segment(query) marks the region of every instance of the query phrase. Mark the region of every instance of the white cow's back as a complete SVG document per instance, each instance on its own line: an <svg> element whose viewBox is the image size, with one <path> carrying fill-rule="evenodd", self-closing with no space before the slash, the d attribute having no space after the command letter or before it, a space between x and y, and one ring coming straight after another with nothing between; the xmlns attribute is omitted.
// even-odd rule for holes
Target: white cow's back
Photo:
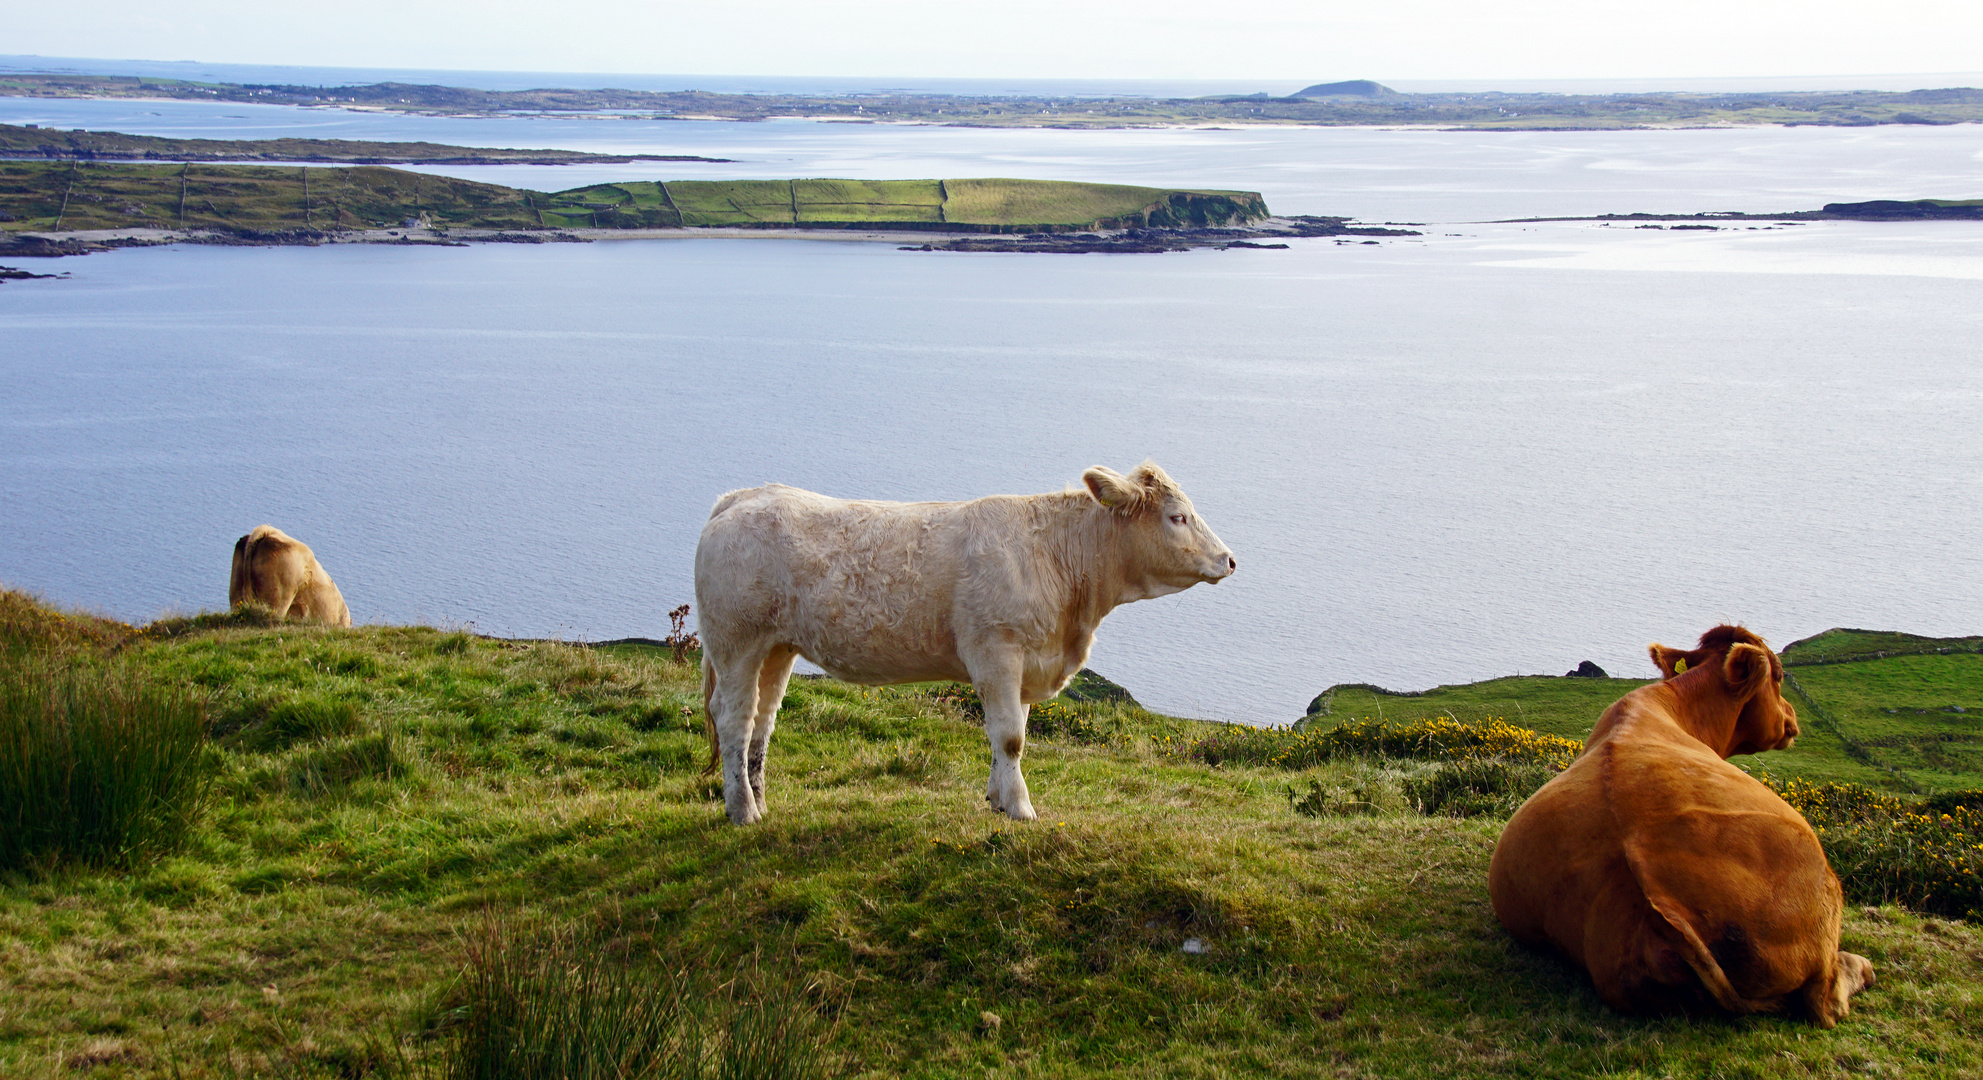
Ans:
<svg viewBox="0 0 1983 1080"><path fill-rule="evenodd" d="M1054 595L1063 575L1051 564L1050 549L1075 519L1092 516L1086 495L997 496L963 502L908 503L839 499L775 484L728 494L718 501L698 546L696 572L699 619L706 631L729 637L767 635L793 647L838 679L864 683L970 678L958 657L957 635L999 626L1024 638L1054 637L1063 612Z"/></svg>

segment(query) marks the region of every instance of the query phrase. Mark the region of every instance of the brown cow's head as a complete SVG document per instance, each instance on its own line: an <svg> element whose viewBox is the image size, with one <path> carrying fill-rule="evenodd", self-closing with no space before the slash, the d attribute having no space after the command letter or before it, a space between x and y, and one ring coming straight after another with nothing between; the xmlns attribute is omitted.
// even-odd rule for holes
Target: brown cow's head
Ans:
<svg viewBox="0 0 1983 1080"><path fill-rule="evenodd" d="M1794 708L1782 697L1783 668L1780 660L1756 634L1742 627L1723 625L1704 633L1696 650L1684 651L1656 644L1648 649L1663 678L1688 691L1689 700L1720 701L1737 711L1732 733L1717 750L1723 757L1789 748L1800 733Z"/></svg>
<svg viewBox="0 0 1983 1080"><path fill-rule="evenodd" d="M1232 553L1202 520L1180 488L1154 462L1146 461L1126 477L1102 466L1091 467L1082 475L1084 486L1096 502L1107 508L1127 525L1128 588L1123 600L1141 599L1180 591L1200 582L1217 583L1237 569Z"/></svg>

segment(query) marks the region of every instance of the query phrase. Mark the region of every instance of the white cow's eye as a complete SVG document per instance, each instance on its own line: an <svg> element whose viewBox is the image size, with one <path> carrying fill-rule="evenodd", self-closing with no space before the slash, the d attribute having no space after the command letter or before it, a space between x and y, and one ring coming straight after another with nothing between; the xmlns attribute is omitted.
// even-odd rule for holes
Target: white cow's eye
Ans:
<svg viewBox="0 0 1983 1080"><path fill-rule="evenodd" d="M1187 516L1180 514L1170 515L1169 520L1174 524L1182 526L1187 523Z"/></svg>

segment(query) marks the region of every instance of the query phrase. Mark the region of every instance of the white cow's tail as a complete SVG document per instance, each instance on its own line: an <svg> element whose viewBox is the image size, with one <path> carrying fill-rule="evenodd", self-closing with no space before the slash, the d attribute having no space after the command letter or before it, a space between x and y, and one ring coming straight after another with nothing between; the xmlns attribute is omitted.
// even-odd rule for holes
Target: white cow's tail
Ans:
<svg viewBox="0 0 1983 1080"><path fill-rule="evenodd" d="M711 705L716 685L716 674L705 648L701 661L702 683L702 701L705 720L705 731L709 747L709 758L700 773L705 776L715 773L721 765L720 746Z"/></svg>

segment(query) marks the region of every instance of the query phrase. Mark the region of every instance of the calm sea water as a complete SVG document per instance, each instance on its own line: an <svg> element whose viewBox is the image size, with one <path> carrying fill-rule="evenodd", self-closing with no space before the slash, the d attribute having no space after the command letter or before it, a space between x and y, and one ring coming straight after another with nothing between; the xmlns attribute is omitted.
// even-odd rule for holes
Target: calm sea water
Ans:
<svg viewBox="0 0 1983 1080"><path fill-rule="evenodd" d="M748 146L761 175L1065 175L1265 188L1277 208L1433 222L1417 241L1127 257L928 254L846 242L693 240L453 249L151 249L61 261L70 278L0 288L0 581L131 619L221 606L233 538L267 520L315 545L361 621L464 623L488 633L592 638L665 633L665 610L689 598L693 538L717 493L773 479L849 496L915 499L1060 489L1096 462L1122 469L1153 456L1181 481L1240 560L1230 582L1119 609L1104 625L1093 664L1159 709L1263 723L1287 722L1325 685L1359 680L1406 688L1520 672L1561 673L1587 657L1618 673L1648 675L1646 641L1683 642L1717 620L1743 620L1778 644L1839 624L1954 635L1982 630L1983 225L1823 223L1707 233L1472 222L1524 212L1792 207L1879 194L1978 196L1983 132L1959 128L1485 136L1418 132L1006 133L868 127L488 121L495 129L361 116L371 134L517 145L581 145L574 132L664 129L687 153ZM75 126L141 130L116 109L0 99L0 120L60 105ZM179 130L222 134L238 106L178 115L142 102Z"/></svg>

